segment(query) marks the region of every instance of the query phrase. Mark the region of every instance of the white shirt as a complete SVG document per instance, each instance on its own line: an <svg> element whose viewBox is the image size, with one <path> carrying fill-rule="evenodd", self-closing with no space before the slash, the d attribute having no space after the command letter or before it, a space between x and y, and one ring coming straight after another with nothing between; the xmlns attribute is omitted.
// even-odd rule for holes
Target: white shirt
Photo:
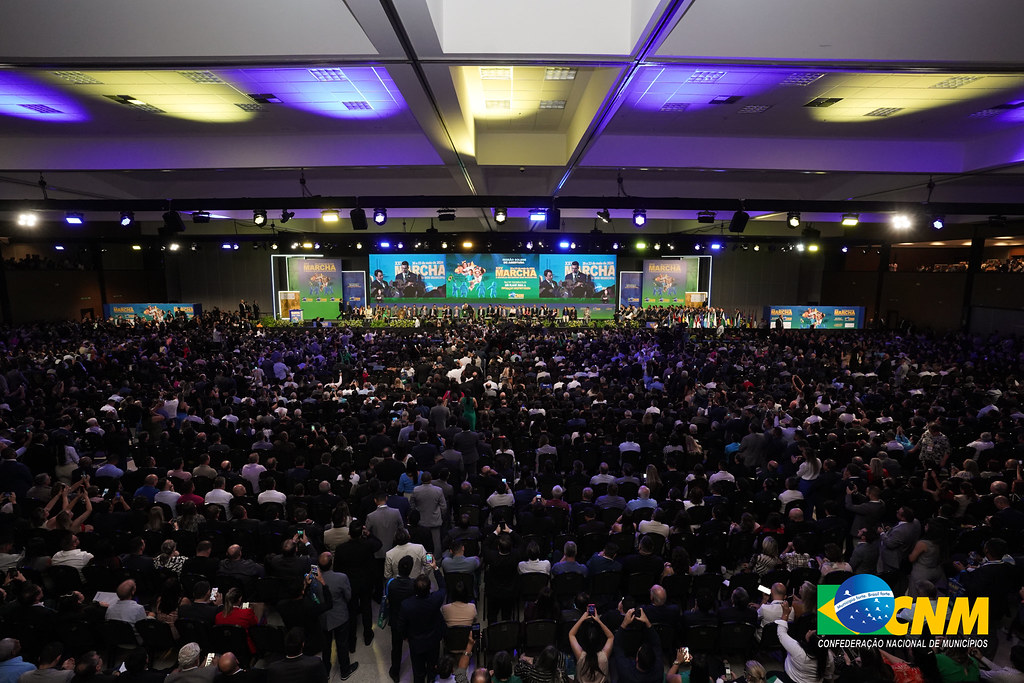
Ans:
<svg viewBox="0 0 1024 683"><path fill-rule="evenodd" d="M230 519L230 504L233 498L232 494L223 489L216 488L207 493L204 499L207 504L214 504L222 506L228 515L226 519Z"/></svg>
<svg viewBox="0 0 1024 683"><path fill-rule="evenodd" d="M284 505L287 497L284 493L276 490L268 490L261 493L257 497L257 502L261 505L265 503L278 503Z"/></svg>

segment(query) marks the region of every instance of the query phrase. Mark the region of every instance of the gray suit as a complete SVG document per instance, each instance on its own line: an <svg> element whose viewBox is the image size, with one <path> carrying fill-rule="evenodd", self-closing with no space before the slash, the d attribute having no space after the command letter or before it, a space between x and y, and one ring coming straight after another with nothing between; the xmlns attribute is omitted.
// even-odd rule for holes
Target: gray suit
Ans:
<svg viewBox="0 0 1024 683"><path fill-rule="evenodd" d="M880 538L880 549L877 570L880 574L887 571L899 571L902 561L906 559L921 535L921 529L920 522L915 519L912 523L900 522L888 532L882 534Z"/></svg>
<svg viewBox="0 0 1024 683"><path fill-rule="evenodd" d="M336 646L340 674L345 675L351 667L348 642L349 638L349 602L352 597L352 591L349 579L346 574L331 570L323 573L325 584L325 590L330 593L332 606L327 611L320 615L320 626L328 636L324 661L324 665L330 674L331 658L330 645L332 638Z"/></svg>
<svg viewBox="0 0 1024 683"><path fill-rule="evenodd" d="M446 508L446 501L442 489L432 484L417 485L413 490L411 498L411 509L419 511L421 516L421 526L430 529L434 547L433 552L438 553L442 550L440 540L440 531L443 521Z"/></svg>
<svg viewBox="0 0 1024 683"><path fill-rule="evenodd" d="M765 457L766 439L765 435L758 432L748 434L741 439L738 455L741 459L741 464L747 469L752 470L759 467L763 467L766 463Z"/></svg>
<svg viewBox="0 0 1024 683"><path fill-rule="evenodd" d="M404 527L400 511L385 505L378 508L366 516L366 527L374 537L381 541L382 546L375 554L382 564L387 551L393 547L395 534L399 528Z"/></svg>

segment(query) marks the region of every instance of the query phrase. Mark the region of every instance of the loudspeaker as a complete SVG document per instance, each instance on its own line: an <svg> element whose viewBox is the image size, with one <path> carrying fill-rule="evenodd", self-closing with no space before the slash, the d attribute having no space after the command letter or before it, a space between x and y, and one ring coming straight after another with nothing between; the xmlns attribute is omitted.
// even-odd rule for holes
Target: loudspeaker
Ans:
<svg viewBox="0 0 1024 683"><path fill-rule="evenodd" d="M185 225L178 212L172 210L163 214L164 225L158 229L158 235L163 236L171 236L185 231Z"/></svg>
<svg viewBox="0 0 1024 683"><path fill-rule="evenodd" d="M547 216L545 224L545 228L548 230L559 230L561 225L560 210L556 208L547 209Z"/></svg>
<svg viewBox="0 0 1024 683"><path fill-rule="evenodd" d="M355 208L350 211L350 216L353 230L367 230L368 228L367 216L364 210L360 208Z"/></svg>
<svg viewBox="0 0 1024 683"><path fill-rule="evenodd" d="M728 228L729 231L735 233L743 233L749 218L749 214L741 210L737 210L733 215Z"/></svg>

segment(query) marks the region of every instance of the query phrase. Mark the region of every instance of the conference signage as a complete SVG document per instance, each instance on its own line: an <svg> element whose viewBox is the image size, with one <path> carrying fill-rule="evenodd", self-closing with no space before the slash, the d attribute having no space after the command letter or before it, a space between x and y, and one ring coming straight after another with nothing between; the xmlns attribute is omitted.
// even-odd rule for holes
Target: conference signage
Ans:
<svg viewBox="0 0 1024 683"><path fill-rule="evenodd" d="M149 322L159 322L183 315L188 318L202 314L202 307L200 303L182 304L160 303L129 303L127 304L105 304L103 308L105 318L113 320L139 320Z"/></svg>
<svg viewBox="0 0 1024 683"><path fill-rule="evenodd" d="M696 262L681 258L679 259L647 260L643 261L643 274L642 303L644 307L653 306L681 306L686 304L686 292L698 291L698 270Z"/></svg>
<svg viewBox="0 0 1024 683"><path fill-rule="evenodd" d="M764 308L764 313L773 327L781 316L784 329L858 329L863 327L865 314L864 307L852 306L796 306L775 305Z"/></svg>

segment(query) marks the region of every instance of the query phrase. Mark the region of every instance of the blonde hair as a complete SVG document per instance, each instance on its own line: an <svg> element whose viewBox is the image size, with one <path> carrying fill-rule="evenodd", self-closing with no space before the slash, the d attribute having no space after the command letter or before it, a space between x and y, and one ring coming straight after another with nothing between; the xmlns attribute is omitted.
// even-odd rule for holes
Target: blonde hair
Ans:
<svg viewBox="0 0 1024 683"><path fill-rule="evenodd" d="M747 683L765 683L767 679L767 673L765 668L758 660L750 660L745 663L744 670L744 677Z"/></svg>

